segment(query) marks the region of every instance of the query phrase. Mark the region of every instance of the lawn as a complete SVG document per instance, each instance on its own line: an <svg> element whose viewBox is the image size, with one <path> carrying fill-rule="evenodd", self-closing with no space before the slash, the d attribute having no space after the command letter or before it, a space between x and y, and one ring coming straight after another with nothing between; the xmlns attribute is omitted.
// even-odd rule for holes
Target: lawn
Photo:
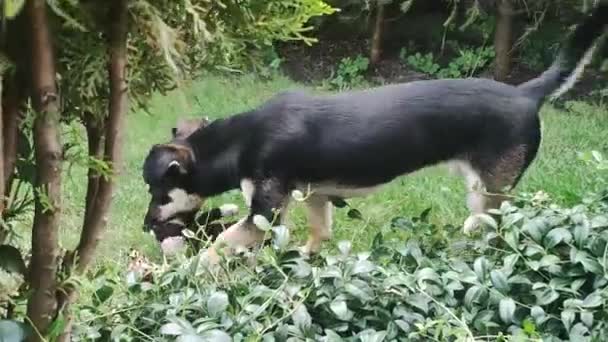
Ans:
<svg viewBox="0 0 608 342"><path fill-rule="evenodd" d="M279 91L300 86L284 78L278 77L268 81L261 81L252 77L228 78L209 76L168 95L154 97L150 107L150 114L140 111L133 112L128 119L124 150L124 166L113 201L107 232L98 251L101 262L123 260L130 248L137 248L154 257L158 257L158 250L152 237L141 230L148 197L141 175L141 164L151 144L166 141L177 118L202 113L212 118L224 117L255 106ZM533 192L542 189L558 200L568 203L577 199L577 195L600 187L589 174L594 171L577 159L577 152L595 149L605 153L608 147L604 132L608 132L608 114L605 107L575 102L569 111L559 111L547 105L542 111L544 140L539 155L519 185L517 191ZM414 216L431 206L430 220L440 226L450 223L458 227L467 216L464 198L464 185L460 179L450 175L441 167L432 167L398 179L378 192L366 198L354 199L348 201L362 213L363 222L347 218L346 210L337 210L334 226L334 240L330 245L341 239L351 239L355 248L366 248L371 242L375 232L396 216ZM64 209L61 228L61 240L64 247L72 247L77 241L82 223L83 201L86 189L85 170L75 165L64 180ZM291 225L298 239L303 240L306 234L303 207L292 206L290 216ZM208 206L229 202L238 204L244 212L244 204L239 192L234 191L210 200Z"/></svg>

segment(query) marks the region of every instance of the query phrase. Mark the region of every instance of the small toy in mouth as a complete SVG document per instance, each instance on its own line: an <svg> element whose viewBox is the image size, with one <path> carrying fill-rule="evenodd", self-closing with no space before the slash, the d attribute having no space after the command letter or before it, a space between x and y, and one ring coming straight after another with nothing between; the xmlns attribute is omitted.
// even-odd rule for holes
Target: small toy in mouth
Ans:
<svg viewBox="0 0 608 342"><path fill-rule="evenodd" d="M150 229L150 233L155 236L156 240L160 243L161 251L167 256L175 254L183 250L189 245L197 252L203 243L207 241L213 242L225 229L236 222L219 222L221 219L234 216L239 212L238 206L234 204L225 204L202 213L188 225L179 220L173 220L156 226ZM194 236L183 234L187 230L194 232Z"/></svg>

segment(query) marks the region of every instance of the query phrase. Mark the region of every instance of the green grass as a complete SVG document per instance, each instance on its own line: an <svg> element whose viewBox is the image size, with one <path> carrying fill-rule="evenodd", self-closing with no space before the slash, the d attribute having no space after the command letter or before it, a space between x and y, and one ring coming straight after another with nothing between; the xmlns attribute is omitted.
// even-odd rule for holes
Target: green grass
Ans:
<svg viewBox="0 0 608 342"><path fill-rule="evenodd" d="M149 199L141 175L142 161L152 144L166 141L177 118L182 116L207 115L212 118L227 116L252 107L279 91L299 86L281 76L265 82L252 77L228 78L210 76L204 80L192 83L184 90L165 96L154 96L151 105L151 115L138 111L128 117L124 149L124 167L115 192L107 230L98 252L100 262L123 260L130 248L137 248L154 257L158 257L158 249L152 237L142 231L143 216ZM568 203L577 200L579 195L599 187L592 175L593 170L577 159L577 152L595 149L605 153L608 147L604 132L608 132L608 113L605 108L577 103L570 112L559 111L547 106L542 111L544 140L539 155L518 186L517 191L534 192L542 189L558 200ZM369 197L348 200L363 214L364 221L356 221L348 218L345 210L337 210L334 225L334 238L329 247L341 239L352 240L354 248L366 248L371 242L375 233L396 216L414 216L431 206L430 220L439 225L450 223L458 227L466 217L467 212L464 200L464 185L461 179L448 174L443 167L432 167L398 179ZM72 248L79 237L83 211L83 200L86 189L85 170L75 166L64 179L64 209L61 227L61 239L63 247ZM289 217L296 238L303 242L306 232L303 206L293 205ZM244 214L244 203L238 191L232 191L209 201L209 205L231 202L238 204Z"/></svg>

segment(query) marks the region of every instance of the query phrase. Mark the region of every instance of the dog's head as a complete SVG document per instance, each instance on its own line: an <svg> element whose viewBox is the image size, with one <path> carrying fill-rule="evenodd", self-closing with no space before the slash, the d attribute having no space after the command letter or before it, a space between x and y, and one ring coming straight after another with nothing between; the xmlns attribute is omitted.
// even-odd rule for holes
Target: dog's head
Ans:
<svg viewBox="0 0 608 342"><path fill-rule="evenodd" d="M170 143L154 145L145 159L143 167L143 177L151 197L146 215L144 219L144 229L151 229L155 231L157 227L176 226L187 226L194 222L196 214L203 203L203 198L197 194L193 177L195 162L194 152L189 144L185 139L197 129L205 127L209 121L205 119L191 119L189 120L179 120L176 127L172 129L174 139Z"/></svg>

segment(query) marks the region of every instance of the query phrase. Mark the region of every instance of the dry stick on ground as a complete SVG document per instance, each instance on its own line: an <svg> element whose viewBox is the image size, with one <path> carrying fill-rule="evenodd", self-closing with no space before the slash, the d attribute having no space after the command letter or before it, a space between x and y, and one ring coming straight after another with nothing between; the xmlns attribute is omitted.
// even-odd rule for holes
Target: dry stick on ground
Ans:
<svg viewBox="0 0 608 342"><path fill-rule="evenodd" d="M109 31L109 70L110 88L109 115L105 125L105 136L100 127L102 121L95 121L89 117L85 117L85 124L89 141L89 154L93 157L101 157L101 147L104 147L103 155L105 162L109 163L112 170L110 175L101 176L96 170L89 169L85 216L80 242L75 252L66 258L68 271L73 265L77 274L83 273L92 261L97 247L107 223L107 215L110 207L115 177L119 174L124 126L124 118L128 110L126 75L127 53L127 24L128 17L127 0L115 0L110 3L110 9L108 13ZM59 299L62 310L66 310L67 323L63 333L58 341L70 341L72 317L69 311L69 305L74 302L77 294L74 288L67 288L65 293L61 293Z"/></svg>
<svg viewBox="0 0 608 342"><path fill-rule="evenodd" d="M55 294L58 248L58 228L60 213L62 148L59 139L59 115L55 73L54 57L52 49L51 34L47 20L46 0L28 0L25 8L29 21L29 37L25 40L31 43L31 98L35 114L33 135L36 165L35 196L35 213L32 234L32 244L29 280L32 293L28 302L27 313L36 330L44 334L55 315L57 303ZM31 341L39 341L42 337L33 335Z"/></svg>

